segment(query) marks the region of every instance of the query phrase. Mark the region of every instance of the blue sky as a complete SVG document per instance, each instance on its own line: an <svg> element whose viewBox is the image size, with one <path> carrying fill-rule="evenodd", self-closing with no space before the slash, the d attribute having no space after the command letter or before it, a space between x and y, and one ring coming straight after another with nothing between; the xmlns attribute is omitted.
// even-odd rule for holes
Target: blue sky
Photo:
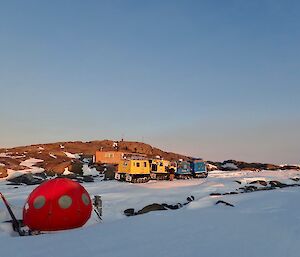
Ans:
<svg viewBox="0 0 300 257"><path fill-rule="evenodd" d="M300 163L300 103L299 99L300 91L300 4L296 1L171 1L1 1L0 9L0 147L70 140L117 139L144 141L163 149L201 157L211 160L237 159L249 161L260 161L280 163Z"/></svg>

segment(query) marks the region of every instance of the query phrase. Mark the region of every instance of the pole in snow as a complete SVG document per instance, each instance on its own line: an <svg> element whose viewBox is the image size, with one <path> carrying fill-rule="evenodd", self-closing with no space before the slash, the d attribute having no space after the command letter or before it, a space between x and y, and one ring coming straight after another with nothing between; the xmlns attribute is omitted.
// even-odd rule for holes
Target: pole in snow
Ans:
<svg viewBox="0 0 300 257"><path fill-rule="evenodd" d="M102 222L102 200L100 195L95 195L93 201L94 210L97 215Z"/></svg>

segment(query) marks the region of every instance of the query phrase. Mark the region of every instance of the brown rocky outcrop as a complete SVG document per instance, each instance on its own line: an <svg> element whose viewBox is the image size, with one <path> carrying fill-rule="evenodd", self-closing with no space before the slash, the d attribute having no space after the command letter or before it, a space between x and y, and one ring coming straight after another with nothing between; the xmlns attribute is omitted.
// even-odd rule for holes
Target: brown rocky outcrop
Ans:
<svg viewBox="0 0 300 257"><path fill-rule="evenodd" d="M7 169L5 168L6 167L0 166L0 178L4 178L7 177L8 173L7 175Z"/></svg>

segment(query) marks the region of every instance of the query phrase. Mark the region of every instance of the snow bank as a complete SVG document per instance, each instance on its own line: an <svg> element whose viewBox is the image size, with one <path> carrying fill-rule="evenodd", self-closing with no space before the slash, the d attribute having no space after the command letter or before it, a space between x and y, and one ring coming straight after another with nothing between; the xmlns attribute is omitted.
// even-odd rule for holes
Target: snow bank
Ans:
<svg viewBox="0 0 300 257"><path fill-rule="evenodd" d="M99 173L95 168L91 168L87 165L89 164L84 164L82 170L83 168L83 175L86 176L98 176L99 174Z"/></svg>
<svg viewBox="0 0 300 257"><path fill-rule="evenodd" d="M222 167L227 169L238 170L238 167L233 163L228 162L228 163L223 164Z"/></svg>

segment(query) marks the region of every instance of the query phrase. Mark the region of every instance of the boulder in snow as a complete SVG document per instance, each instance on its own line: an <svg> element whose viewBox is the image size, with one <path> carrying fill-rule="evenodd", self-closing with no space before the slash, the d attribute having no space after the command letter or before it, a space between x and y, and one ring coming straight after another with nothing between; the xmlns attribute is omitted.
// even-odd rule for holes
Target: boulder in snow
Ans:
<svg viewBox="0 0 300 257"><path fill-rule="evenodd" d="M280 181L269 181L270 186L273 187L278 187L281 188L289 186L288 185L284 183L278 182Z"/></svg>
<svg viewBox="0 0 300 257"><path fill-rule="evenodd" d="M216 202L216 205L221 204L222 204L226 206L234 207L234 205L230 203L226 202L222 200L220 200Z"/></svg>
<svg viewBox="0 0 300 257"><path fill-rule="evenodd" d="M35 177L30 173L25 173L23 175L11 178L8 179L8 181L14 184L21 185L19 184L34 185L41 184L44 180L44 179L36 177Z"/></svg>
<svg viewBox="0 0 300 257"><path fill-rule="evenodd" d="M143 214L153 211L166 210L168 209L161 204L155 203L148 205L143 208L136 213L139 214Z"/></svg>
<svg viewBox="0 0 300 257"><path fill-rule="evenodd" d="M256 180L249 183L250 184L259 184L263 186L267 186L267 182L263 180Z"/></svg>

